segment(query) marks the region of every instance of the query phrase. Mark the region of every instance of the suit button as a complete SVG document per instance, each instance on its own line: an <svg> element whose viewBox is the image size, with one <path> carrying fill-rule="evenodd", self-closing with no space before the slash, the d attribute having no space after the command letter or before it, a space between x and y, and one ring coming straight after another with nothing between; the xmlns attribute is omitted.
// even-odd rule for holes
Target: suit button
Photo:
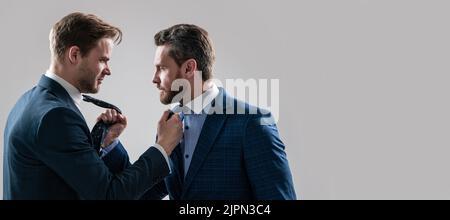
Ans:
<svg viewBox="0 0 450 220"><path fill-rule="evenodd" d="M186 153L185 158L188 159L189 157L188 153L187 155Z"/></svg>

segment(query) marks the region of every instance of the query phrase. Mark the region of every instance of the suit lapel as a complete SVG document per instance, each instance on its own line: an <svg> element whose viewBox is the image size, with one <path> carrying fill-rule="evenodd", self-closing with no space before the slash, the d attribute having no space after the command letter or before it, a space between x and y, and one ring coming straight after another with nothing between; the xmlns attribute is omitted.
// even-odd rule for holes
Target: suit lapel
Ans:
<svg viewBox="0 0 450 220"><path fill-rule="evenodd" d="M208 115L205 121L194 152L192 161L191 162L183 186L183 192L182 199L187 191L191 183L198 171L202 165L213 145L215 140L219 134L226 119L226 114L212 114Z"/></svg>
<svg viewBox="0 0 450 220"><path fill-rule="evenodd" d="M228 108L233 108L233 102L229 100L230 98L226 93L223 88L219 88L219 93L217 97L212 101L210 111L206 118L201 131L193 156L190 166L182 185L182 193L180 199L185 199L187 196L189 187L200 169L203 166L204 162L208 155L223 127L226 121L227 117L226 113ZM178 174L182 179L183 175L179 175L184 172L183 168L178 172L182 172ZM180 150L180 163L182 163L182 153Z"/></svg>
<svg viewBox="0 0 450 220"><path fill-rule="evenodd" d="M172 191L170 196L174 199L180 199L181 195L183 180L183 176L182 176L184 172L182 172L183 168L181 148L179 144L173 151L171 155L170 156L170 162L172 174L166 178L166 184L170 185L170 187L167 187Z"/></svg>

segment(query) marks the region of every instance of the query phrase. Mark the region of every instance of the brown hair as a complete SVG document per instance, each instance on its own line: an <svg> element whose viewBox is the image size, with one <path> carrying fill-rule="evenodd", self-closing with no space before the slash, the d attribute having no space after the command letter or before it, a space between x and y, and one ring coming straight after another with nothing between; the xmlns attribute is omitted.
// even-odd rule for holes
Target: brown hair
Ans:
<svg viewBox="0 0 450 220"><path fill-rule="evenodd" d="M63 58L66 50L67 49L72 46L78 46L82 56L86 56L92 48L94 48L98 41L103 38L112 38L117 45L122 41L122 33L120 29L105 22L93 14L86 14L78 12L74 12L64 17L54 25L50 33L50 48L52 55L59 59Z"/></svg>
<svg viewBox="0 0 450 220"><path fill-rule="evenodd" d="M157 33L154 37L156 46L169 45L170 47L169 56L172 57L179 66L188 59L196 59L198 70L202 71L202 79L205 81L212 77L212 68L215 58L214 50L207 31L195 25L189 24L178 24Z"/></svg>

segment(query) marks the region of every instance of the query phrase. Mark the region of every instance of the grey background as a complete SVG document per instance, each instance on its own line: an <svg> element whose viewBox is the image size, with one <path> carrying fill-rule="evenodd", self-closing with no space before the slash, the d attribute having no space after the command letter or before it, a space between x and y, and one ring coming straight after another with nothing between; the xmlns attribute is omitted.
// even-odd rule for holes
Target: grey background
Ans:
<svg viewBox="0 0 450 220"><path fill-rule="evenodd" d="M154 142L156 123L165 107L160 104L157 91L152 84L154 49L153 36L157 31L177 23L194 23L208 30L215 44L217 58L215 73L218 79L280 78L280 106L279 131L285 144L298 196L303 199L450 199L450 137L449 68L450 52L449 1L384 0L272 1L253 0L249 1L136 1L84 0L72 1L42 0L38 1L0 0L0 75L0 129L3 133L8 112L21 94L35 85L49 64L48 33L53 24L68 13L78 11L93 13L122 28L125 40L114 51L111 63L113 75L106 79L97 97L110 101L121 107L129 120L129 125L121 139L128 150L133 161ZM84 103L82 109L91 127L101 110Z"/></svg>

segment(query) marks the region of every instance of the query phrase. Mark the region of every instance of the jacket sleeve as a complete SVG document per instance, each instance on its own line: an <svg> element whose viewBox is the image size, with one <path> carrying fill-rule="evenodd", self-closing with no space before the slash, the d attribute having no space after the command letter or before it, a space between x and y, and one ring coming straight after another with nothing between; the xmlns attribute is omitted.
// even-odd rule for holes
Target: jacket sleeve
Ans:
<svg viewBox="0 0 450 220"><path fill-rule="evenodd" d="M161 181L146 192L140 199L141 200L160 200L164 198L164 197L168 195L168 191L167 190L165 181Z"/></svg>
<svg viewBox="0 0 450 220"><path fill-rule="evenodd" d="M284 152L285 147L279 136L277 128L274 123L264 123L262 115L253 115L248 121L246 126L244 138L244 156L245 166L253 193L254 193L255 199L262 200L273 200L296 199L296 195L294 190L292 178L285 151Z"/></svg>
<svg viewBox="0 0 450 220"><path fill-rule="evenodd" d="M129 161L129 157L127 152L121 143L119 142L114 148L113 150L112 150L102 158L102 159L105 164L113 174L117 174L122 172L132 164Z"/></svg>
<svg viewBox="0 0 450 220"><path fill-rule="evenodd" d="M37 156L69 185L84 199L137 199L148 189L161 180L170 172L163 156L156 148L150 148L132 165L131 165L122 172L117 174L113 174L97 154L88 139L89 135L83 128L84 122L82 118L72 110L64 107L59 107L51 110L44 115L40 122L36 135L37 148L32 149Z"/></svg>

